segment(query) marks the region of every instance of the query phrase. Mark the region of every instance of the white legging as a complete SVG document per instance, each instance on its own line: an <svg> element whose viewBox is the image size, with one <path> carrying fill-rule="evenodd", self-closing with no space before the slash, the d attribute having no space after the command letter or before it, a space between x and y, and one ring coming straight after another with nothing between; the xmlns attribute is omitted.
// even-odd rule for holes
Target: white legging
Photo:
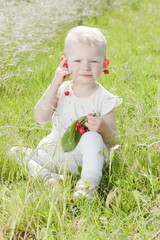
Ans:
<svg viewBox="0 0 160 240"><path fill-rule="evenodd" d="M106 149L101 135L96 132L89 131L82 135L80 141L77 146L73 151L64 153L58 142L57 145L51 141L51 134L49 135L40 142L35 150L28 148L22 148L23 156L23 163L28 165L33 175L38 174L44 177L51 174L57 170L62 173L66 170L68 170L72 173L79 174L78 167L82 167L81 175L81 179L86 179L97 184L99 184L102 175L102 171L104 160L104 149ZM11 153L15 153L16 147L11 149Z"/></svg>

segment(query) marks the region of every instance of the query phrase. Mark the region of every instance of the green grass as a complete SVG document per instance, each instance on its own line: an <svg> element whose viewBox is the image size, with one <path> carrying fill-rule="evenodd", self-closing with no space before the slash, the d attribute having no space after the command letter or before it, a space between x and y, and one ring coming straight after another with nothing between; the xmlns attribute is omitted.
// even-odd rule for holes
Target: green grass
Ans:
<svg viewBox="0 0 160 240"><path fill-rule="evenodd" d="M0 125L1 135L0 144L0 185L0 239L76 239L80 240L101 239L111 239L115 240L128 239L158 239L158 237L151 238L160 230L160 186L159 182L160 166L160 82L160 49L159 30L160 4L158 0L130 0L124 0L115 6L112 1L108 1L111 7L104 10L104 14L98 17L85 17L82 21L66 24L55 38L46 40L42 45L35 47L32 52L14 53L14 46L8 46L8 53L0 52L1 66L0 101L1 114ZM109 75L101 77L100 82L106 89L123 98L123 104L117 108L117 120L120 139L120 148L110 154L110 160L104 171L98 195L94 201L90 202L83 200L72 204L71 199L76 181L76 176L71 180L70 175L68 180L62 184L57 184L54 188L45 186L41 179L34 180L26 174L19 164L9 159L7 155L9 148L15 145L30 147L35 147L38 142L51 131L51 122L43 126L36 124L33 113L34 107L40 97L50 83L63 51L64 38L68 30L78 24L102 28L108 43L108 56L110 60Z"/></svg>

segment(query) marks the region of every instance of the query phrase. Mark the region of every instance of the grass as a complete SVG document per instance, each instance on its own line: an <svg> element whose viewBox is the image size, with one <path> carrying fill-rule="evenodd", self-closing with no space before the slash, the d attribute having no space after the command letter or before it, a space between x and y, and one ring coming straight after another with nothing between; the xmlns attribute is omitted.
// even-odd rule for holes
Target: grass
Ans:
<svg viewBox="0 0 160 240"><path fill-rule="evenodd" d="M0 185L0 239L90 239L112 239L116 240L127 239L158 239L159 235L154 235L160 231L160 186L159 182L160 164L160 85L159 81L160 75L160 64L159 19L160 5L158 0L133 0L125 1L108 1L108 6L100 16L89 17L85 16L81 20L77 19L74 23L56 25L62 30L56 32L56 37L43 39L32 47L32 51L17 51L19 45L9 41L7 46L6 36L0 40L2 48L0 52L1 65L0 104L1 111L0 128L1 132L0 147ZM30 147L35 147L38 142L51 131L51 122L42 127L35 122L33 112L34 106L51 81L53 75L63 53L63 45L65 36L69 28L81 24L102 28L108 43L108 56L110 60L109 75L101 77L100 82L106 89L123 98L123 103L117 110L117 120L120 139L120 148L110 154L110 160L104 171L99 193L94 201L90 202L83 200L72 204L71 199L76 181L76 175L72 180L70 174L68 180L62 184L57 184L54 188L45 186L41 179L35 180L25 173L19 164L10 160L7 156L8 149L15 145ZM28 44L32 44L28 38Z"/></svg>

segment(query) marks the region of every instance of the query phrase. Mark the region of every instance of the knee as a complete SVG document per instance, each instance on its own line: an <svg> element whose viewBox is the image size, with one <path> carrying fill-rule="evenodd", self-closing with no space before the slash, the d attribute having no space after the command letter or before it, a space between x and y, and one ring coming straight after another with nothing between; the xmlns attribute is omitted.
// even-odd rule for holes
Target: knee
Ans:
<svg viewBox="0 0 160 240"><path fill-rule="evenodd" d="M91 131L89 131L82 135L80 142L80 149L84 151L85 150L89 151L87 150L91 149L93 151L98 148L100 150L104 147L104 143L102 137L99 133Z"/></svg>

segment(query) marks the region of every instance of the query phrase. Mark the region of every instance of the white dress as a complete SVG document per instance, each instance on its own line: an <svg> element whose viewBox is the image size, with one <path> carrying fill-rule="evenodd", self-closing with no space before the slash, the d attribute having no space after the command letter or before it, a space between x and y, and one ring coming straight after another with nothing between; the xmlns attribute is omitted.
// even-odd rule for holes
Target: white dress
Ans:
<svg viewBox="0 0 160 240"><path fill-rule="evenodd" d="M32 170L36 168L38 169L42 176L48 174L48 172L54 172L58 169L59 172L64 172L65 169L78 174L78 166L82 166L82 156L79 151L79 145L71 152L64 153L62 149L60 144L60 140L64 133L74 120L76 120L81 117L90 113L96 113L97 116L102 116L108 113L116 107L122 102L122 99L117 96L115 96L109 92L100 84L98 88L95 93L88 97L84 98L80 98L74 95L72 88L72 81L65 81L60 87L58 93L58 104L57 108L52 117L53 124L52 131L47 137L43 138L37 146L36 150L29 149L27 148L23 148L24 156L23 162L28 162Z"/></svg>
<svg viewBox="0 0 160 240"><path fill-rule="evenodd" d="M52 118L53 123L52 134L53 138L58 139L59 135L61 135L67 130L68 126L72 124L73 121L81 117L90 113L96 113L97 116L102 116L108 113L114 108L118 106L121 102L121 98L118 97L113 95L109 92L101 85L99 83L99 86L96 92L90 96L85 98L80 98L75 96L72 90L72 81L65 81L60 87L58 93L59 100L58 102L58 106ZM67 91L68 95L64 95Z"/></svg>

